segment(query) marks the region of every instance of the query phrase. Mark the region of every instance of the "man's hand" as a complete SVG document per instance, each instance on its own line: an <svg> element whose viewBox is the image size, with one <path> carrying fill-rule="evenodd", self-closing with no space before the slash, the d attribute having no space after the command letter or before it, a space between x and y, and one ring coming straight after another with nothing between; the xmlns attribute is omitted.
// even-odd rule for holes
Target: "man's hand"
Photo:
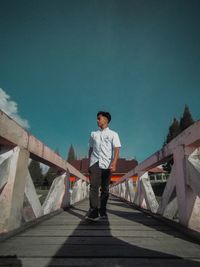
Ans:
<svg viewBox="0 0 200 267"><path fill-rule="evenodd" d="M112 162L110 166L111 172L115 172L116 170L116 162Z"/></svg>
<svg viewBox="0 0 200 267"><path fill-rule="evenodd" d="M110 164L110 168L111 172L115 172L116 170L117 165L117 161L119 157L119 150L120 148L119 147L115 147L114 150L114 157L112 163Z"/></svg>

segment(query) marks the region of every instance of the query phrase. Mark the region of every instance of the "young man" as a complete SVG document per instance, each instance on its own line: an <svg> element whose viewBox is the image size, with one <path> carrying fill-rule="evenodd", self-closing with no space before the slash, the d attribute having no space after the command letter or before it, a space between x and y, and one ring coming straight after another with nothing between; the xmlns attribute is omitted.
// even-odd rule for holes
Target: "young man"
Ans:
<svg viewBox="0 0 200 267"><path fill-rule="evenodd" d="M86 217L86 219L90 220L95 221L99 219L99 215L105 218L107 217L106 210L106 206L109 195L109 185L110 181L111 173L116 171L116 167L119 154L119 150L121 146L119 137L117 133L109 129L108 125L111 120L111 116L108 112L100 111L97 115L97 123L99 127L99 131L91 132L89 143L89 157L90 163L89 167L90 179L90 187L89 198L90 208ZM100 205L99 209L99 187L101 187Z"/></svg>

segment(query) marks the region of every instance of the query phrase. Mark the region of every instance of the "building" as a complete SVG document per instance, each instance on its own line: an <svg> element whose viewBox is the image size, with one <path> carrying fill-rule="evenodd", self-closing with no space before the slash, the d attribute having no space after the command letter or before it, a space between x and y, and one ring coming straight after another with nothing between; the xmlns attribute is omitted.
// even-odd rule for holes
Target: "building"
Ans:
<svg viewBox="0 0 200 267"><path fill-rule="evenodd" d="M127 160L124 158L119 158L117 164L117 169L116 171L112 173L111 179L111 183L113 183L117 181L125 174L134 168L138 165L138 163L137 161L133 159L131 160ZM88 158L84 158L82 159L73 161L71 164L72 165L87 177L89 178L88 167L89 169L89 160ZM75 181L75 177L74 176L70 176L70 181L73 182ZM137 176L133 176L132 178L134 182L135 181L137 180Z"/></svg>
<svg viewBox="0 0 200 267"><path fill-rule="evenodd" d="M166 182L169 176L168 172L164 170L162 170L164 169L160 167L157 167L153 168L148 171L149 175L149 176L151 183L159 183Z"/></svg>
<svg viewBox="0 0 200 267"><path fill-rule="evenodd" d="M157 196L155 197L160 197L162 196L169 176L169 173L166 171L160 166L161 167L155 167L148 171L150 182L155 195Z"/></svg>

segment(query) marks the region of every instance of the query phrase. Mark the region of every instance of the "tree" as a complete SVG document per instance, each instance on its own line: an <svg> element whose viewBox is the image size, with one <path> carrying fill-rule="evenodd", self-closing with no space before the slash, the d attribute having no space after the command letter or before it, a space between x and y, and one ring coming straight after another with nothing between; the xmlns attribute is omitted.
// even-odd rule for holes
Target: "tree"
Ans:
<svg viewBox="0 0 200 267"><path fill-rule="evenodd" d="M164 141L164 145L165 145L171 141L173 139L180 133L186 129L187 128L194 123L194 121L191 114L188 106L186 104L185 107L182 118L180 120L180 124L179 122L175 117L173 121L173 122L169 128L169 131L165 143ZM170 172L173 164L173 158L167 162L167 163L163 165L163 169Z"/></svg>
<svg viewBox="0 0 200 267"><path fill-rule="evenodd" d="M58 175L59 177L58 172L54 167L49 167L49 168L46 174L45 175L44 180L47 185L48 183L49 188L50 187L54 179L55 179Z"/></svg>
<svg viewBox="0 0 200 267"><path fill-rule="evenodd" d="M71 145L68 152L67 161L70 163L77 159L74 148L73 149L72 143Z"/></svg>
<svg viewBox="0 0 200 267"><path fill-rule="evenodd" d="M50 166L48 170L44 176L43 186L48 187L50 187L54 179L60 175L59 170L54 167ZM53 151L59 156L60 156L59 151L59 149L57 148Z"/></svg>
<svg viewBox="0 0 200 267"><path fill-rule="evenodd" d="M183 115L180 121L180 128L181 132L185 130L187 128L194 123L194 121L191 114L188 106L186 105L185 104L185 108L183 114Z"/></svg>
<svg viewBox="0 0 200 267"><path fill-rule="evenodd" d="M172 123L169 128L168 134L166 140L163 145L166 145L168 143L177 136L180 132L180 126L179 121L175 118L174 118ZM170 172L171 172L171 169L174 162L173 163L173 158L169 160L169 161L162 165L164 170Z"/></svg>
<svg viewBox="0 0 200 267"><path fill-rule="evenodd" d="M168 134L166 139L166 143L168 143L177 136L180 132L180 126L179 121L175 118L174 117L172 124L170 125Z"/></svg>
<svg viewBox="0 0 200 267"><path fill-rule="evenodd" d="M42 186L46 188L50 187L49 186L49 182L46 176L45 175L44 180Z"/></svg>
<svg viewBox="0 0 200 267"><path fill-rule="evenodd" d="M33 182L36 187L41 186L43 183L44 178L42 172L42 168L40 167L40 163L38 161L32 160L31 161L29 165L29 171L32 178Z"/></svg>

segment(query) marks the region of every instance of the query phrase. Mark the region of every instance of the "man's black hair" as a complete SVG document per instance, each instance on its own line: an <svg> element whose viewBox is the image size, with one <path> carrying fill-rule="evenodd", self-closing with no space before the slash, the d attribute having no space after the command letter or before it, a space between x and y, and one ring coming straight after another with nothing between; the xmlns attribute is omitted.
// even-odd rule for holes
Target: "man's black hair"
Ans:
<svg viewBox="0 0 200 267"><path fill-rule="evenodd" d="M100 110L97 114L97 118L100 114L101 115L107 118L108 120L108 124L111 120L111 116L109 112L101 111Z"/></svg>

